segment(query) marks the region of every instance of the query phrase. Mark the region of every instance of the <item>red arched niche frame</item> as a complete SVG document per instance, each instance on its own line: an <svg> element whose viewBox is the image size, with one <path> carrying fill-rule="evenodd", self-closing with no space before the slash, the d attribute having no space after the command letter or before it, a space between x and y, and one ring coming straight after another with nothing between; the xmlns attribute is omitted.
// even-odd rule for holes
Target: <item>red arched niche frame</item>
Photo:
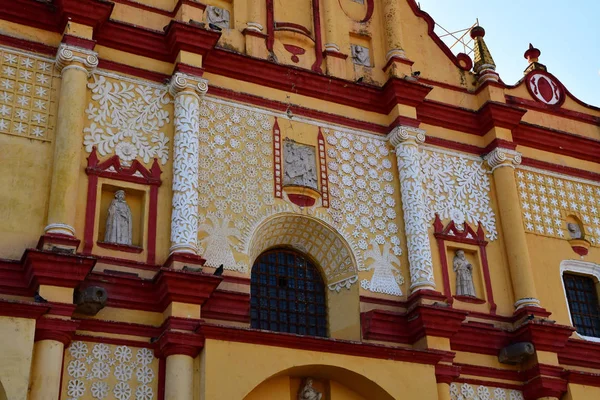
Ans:
<svg viewBox="0 0 600 400"><path fill-rule="evenodd" d="M94 244L94 235L97 200L98 177L101 177L116 181L125 181L149 186L149 202L147 228L148 226L147 247L147 256L146 263L154 265L156 257L156 245L158 188L162 184L160 177L162 172L155 158L150 169L145 168L139 161L134 160L129 167L121 166L119 157L115 155L101 163L98 158L96 148L93 148L88 159L88 164L86 171L88 178L88 183L83 254L91 254ZM115 250L129 252L135 252L131 246L113 245Z"/></svg>
<svg viewBox="0 0 600 400"><path fill-rule="evenodd" d="M442 268L444 296L446 297L448 304L453 304L455 298L461 301L481 303L478 299L471 299L463 296L457 297L453 297L451 289L450 281L448 260L446 250L446 242L467 244L478 247L487 301L490 308L490 314L496 314L497 306L494 301L486 249L488 243L485 239L485 232L479 222L477 231L474 231L472 227L465 222L460 230L452 220L446 227L436 213L434 224L434 233L438 246Z"/></svg>

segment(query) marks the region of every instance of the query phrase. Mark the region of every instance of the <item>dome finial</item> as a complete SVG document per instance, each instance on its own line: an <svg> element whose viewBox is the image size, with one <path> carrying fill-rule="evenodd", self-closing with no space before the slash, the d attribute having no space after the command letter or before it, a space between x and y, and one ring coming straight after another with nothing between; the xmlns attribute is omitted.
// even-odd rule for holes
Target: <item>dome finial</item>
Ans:
<svg viewBox="0 0 600 400"><path fill-rule="evenodd" d="M484 37L486 32L484 28L478 25L471 29L470 35L474 42L474 71L478 76L479 84L488 81L499 82L499 75L495 72L496 66L492 56L485 42Z"/></svg>

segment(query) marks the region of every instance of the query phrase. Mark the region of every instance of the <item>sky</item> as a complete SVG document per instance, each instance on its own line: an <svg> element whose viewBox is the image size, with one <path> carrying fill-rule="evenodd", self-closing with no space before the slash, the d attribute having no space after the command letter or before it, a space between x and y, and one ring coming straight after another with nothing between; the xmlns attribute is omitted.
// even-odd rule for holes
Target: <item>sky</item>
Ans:
<svg viewBox="0 0 600 400"><path fill-rule="evenodd" d="M600 107L600 0L547 0L543 1L519 0L490 0L476 1L454 0L417 0L423 10L430 14L436 22L451 32L470 27L478 17L480 25L486 30L485 40L497 66L496 70L506 84L513 85L523 77L523 71L527 66L527 61L522 57L530 42L542 52L539 62L545 65L550 73L556 76L571 93L583 102Z"/></svg>

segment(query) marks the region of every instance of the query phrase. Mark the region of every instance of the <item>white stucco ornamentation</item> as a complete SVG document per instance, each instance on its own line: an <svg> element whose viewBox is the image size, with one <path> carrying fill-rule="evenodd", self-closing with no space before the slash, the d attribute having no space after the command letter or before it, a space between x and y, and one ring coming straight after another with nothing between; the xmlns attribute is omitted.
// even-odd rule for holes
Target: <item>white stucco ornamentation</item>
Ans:
<svg viewBox="0 0 600 400"><path fill-rule="evenodd" d="M424 178L421 167L421 159L422 153L418 147L425 141L424 131L412 128L398 127L390 134L390 142L396 149L398 167L404 216L405 230L407 240L408 254L411 278L411 290L428 289L435 289L430 242L428 234L429 221L427 219L428 207Z"/></svg>
<svg viewBox="0 0 600 400"><path fill-rule="evenodd" d="M154 358L152 350L144 348L132 348L128 346L118 346L99 343L88 343L80 341L74 341L65 352L65 369L64 373L65 379L62 390L64 396L68 396L69 400L74 400L91 397L98 400L113 398L120 400L142 399L149 400L155 398L158 383L156 379L158 366L158 360Z"/></svg>
<svg viewBox="0 0 600 400"><path fill-rule="evenodd" d="M479 386L475 387L472 385L465 383L452 383L450 386L450 396L451 400L523 400L523 395L521 391L494 387Z"/></svg>
<svg viewBox="0 0 600 400"><path fill-rule="evenodd" d="M367 269L374 271L371 280L362 279L361 284L362 288L370 291L380 293L398 296L402 295L401 287L404 283L404 279L399 268L400 264L400 259L391 252L390 244L386 241L382 251L379 244L373 241L369 250L365 251L364 256L366 260L374 260Z"/></svg>
<svg viewBox="0 0 600 400"><path fill-rule="evenodd" d="M584 230L584 238L594 246L600 246L600 185L594 182L526 167L520 167L516 172L516 177L519 193L525 231L533 234L565 239L570 239L567 222L568 216L576 216L582 223Z"/></svg>
<svg viewBox="0 0 600 400"><path fill-rule="evenodd" d="M38 140L51 140L53 136L57 109L56 100L56 88L59 81L57 70L52 59L45 58L0 46L0 133L10 135L20 136Z"/></svg>
<svg viewBox="0 0 600 400"><path fill-rule="evenodd" d="M174 104L174 130L173 189L171 227L171 244L170 253L179 252L196 253L198 236L198 196L199 150L200 118L200 95L204 95L208 89L206 81L193 78L178 73L173 76L170 86L170 92L175 97Z"/></svg>
<svg viewBox="0 0 600 400"><path fill-rule="evenodd" d="M243 272L248 270L247 260L235 259L234 252L244 253L241 243L243 233L248 229L252 220L260 215L263 207L271 207L275 204L273 174L273 119L261 112L228 104L222 104L207 98L202 100L200 107L200 134L198 191L199 197L199 216L200 252L207 261L207 265L216 266L223 264L225 269L235 270Z"/></svg>
<svg viewBox="0 0 600 400"><path fill-rule="evenodd" d="M491 186L489 176L483 162L480 160L456 153L451 154L444 151L426 147L422 152L420 160L427 201L426 219L430 223L435 220L435 214L439 215L442 220L450 219L461 226L464 221L476 227L480 221L484 228L488 239L492 241L497 238L496 219L491 206L490 190Z"/></svg>
<svg viewBox="0 0 600 400"><path fill-rule="evenodd" d="M120 157L121 162L127 164L138 158L145 163L151 163L153 158L157 158L163 166L167 162L169 155L169 140L163 131L164 126L170 122L170 115L167 107L171 100L164 86L159 86L140 81L132 81L106 74L94 73L93 80L88 86L92 93L91 101L88 105L86 112L89 124L84 130L84 145L88 153L95 147L100 155L105 156L116 154Z"/></svg>

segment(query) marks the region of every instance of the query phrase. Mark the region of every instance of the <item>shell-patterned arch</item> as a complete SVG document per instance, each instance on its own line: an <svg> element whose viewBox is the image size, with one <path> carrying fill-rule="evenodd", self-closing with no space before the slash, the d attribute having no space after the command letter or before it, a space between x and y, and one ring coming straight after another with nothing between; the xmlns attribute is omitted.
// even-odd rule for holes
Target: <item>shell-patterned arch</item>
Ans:
<svg viewBox="0 0 600 400"><path fill-rule="evenodd" d="M310 256L319 264L326 284L333 290L338 290L342 287L348 287L357 281L358 277L357 261L351 247L337 230L320 220L310 216L291 213L281 213L272 216L261 222L254 231L248 247L248 254L251 266L258 256L267 249L279 246L288 246L298 250Z"/></svg>

